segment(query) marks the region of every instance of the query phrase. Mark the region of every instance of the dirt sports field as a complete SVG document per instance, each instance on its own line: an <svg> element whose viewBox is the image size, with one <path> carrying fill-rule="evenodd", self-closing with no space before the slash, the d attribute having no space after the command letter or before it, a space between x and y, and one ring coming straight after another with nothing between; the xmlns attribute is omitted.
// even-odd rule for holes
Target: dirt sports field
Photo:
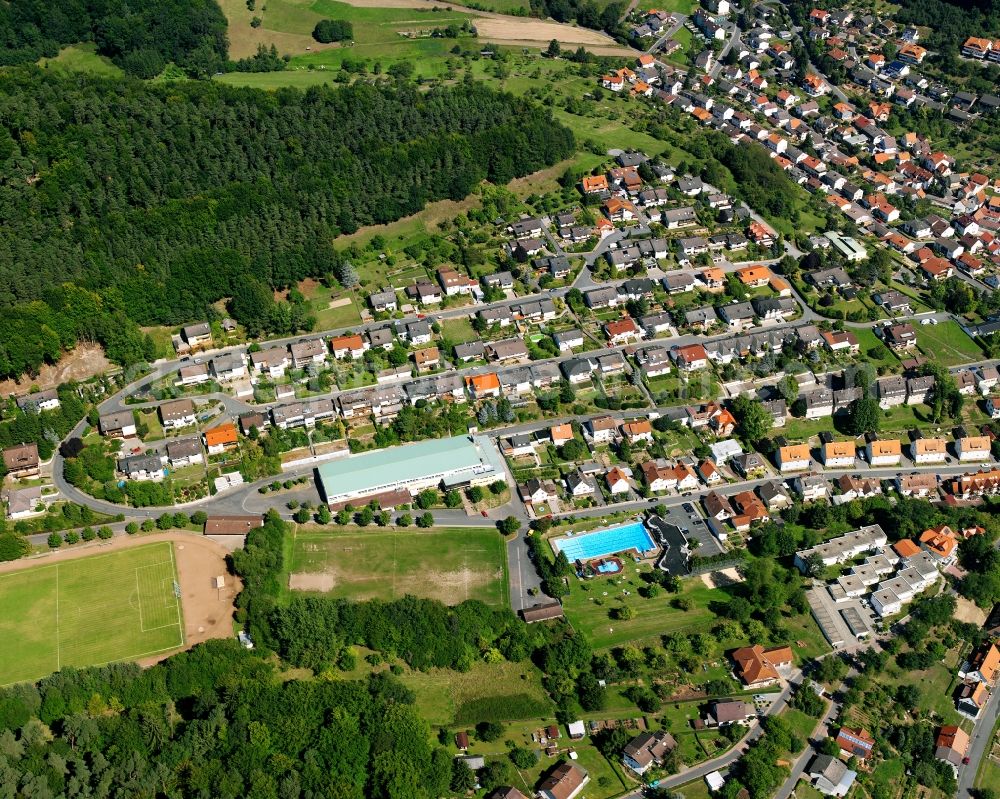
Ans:
<svg viewBox="0 0 1000 799"><path fill-rule="evenodd" d="M170 542L173 546L173 553L181 595L181 607L184 631L184 642L183 646L139 660L141 665L150 665L178 651L210 639L233 637L234 600L241 587L239 581L227 572L225 557L228 551L221 545L200 535L181 532L166 532L134 537L118 536L109 541L101 541L68 549L62 549L34 557L0 564L0 575L16 572L23 572L91 556L106 554L162 542ZM214 579L219 576L225 576L225 586L220 590L214 587Z"/></svg>
<svg viewBox="0 0 1000 799"><path fill-rule="evenodd" d="M358 600L377 598L387 600L396 599L408 594L454 604L470 599L478 599L495 606L507 603L504 541L493 528L448 528L422 532L411 528L397 531L332 532L296 531L288 587L294 591L315 592Z"/></svg>

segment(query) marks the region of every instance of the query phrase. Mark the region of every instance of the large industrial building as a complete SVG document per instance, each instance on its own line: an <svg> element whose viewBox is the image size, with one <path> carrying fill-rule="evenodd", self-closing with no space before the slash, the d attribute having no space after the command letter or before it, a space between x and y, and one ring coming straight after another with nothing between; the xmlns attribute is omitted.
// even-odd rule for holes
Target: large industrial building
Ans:
<svg viewBox="0 0 1000 799"><path fill-rule="evenodd" d="M345 503L363 504L382 495L399 496L402 490L414 495L427 488L442 487L446 489L488 484L497 480L506 480L506 471L500 454L494 443L487 437L470 435L439 439L434 439L408 445L358 454L324 464L316 469L317 484L323 500L332 506L341 506Z"/></svg>

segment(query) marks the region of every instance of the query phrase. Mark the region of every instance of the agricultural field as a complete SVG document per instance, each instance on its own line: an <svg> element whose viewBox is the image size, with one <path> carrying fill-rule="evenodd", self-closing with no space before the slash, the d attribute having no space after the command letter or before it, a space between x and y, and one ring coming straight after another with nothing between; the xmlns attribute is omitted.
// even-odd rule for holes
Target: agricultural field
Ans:
<svg viewBox="0 0 1000 799"><path fill-rule="evenodd" d="M107 554L92 556L0 575L0 605L5 609L0 624L0 684L37 679L66 666L81 667L149 656L180 647L184 642L180 602L174 591L177 575L171 542L163 542Z"/></svg>
<svg viewBox="0 0 1000 799"><path fill-rule="evenodd" d="M456 604L469 599L477 599L494 606L505 606L508 601L505 544L494 528L443 528L427 531L411 528L402 530L367 530L354 532L298 531L292 544L289 588L360 600L375 598L389 600L410 594Z"/></svg>

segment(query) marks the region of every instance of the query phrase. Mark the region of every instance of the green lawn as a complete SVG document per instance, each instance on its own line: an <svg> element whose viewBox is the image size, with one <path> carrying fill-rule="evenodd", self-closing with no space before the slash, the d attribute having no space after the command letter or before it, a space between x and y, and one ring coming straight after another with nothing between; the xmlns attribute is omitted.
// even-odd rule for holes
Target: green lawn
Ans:
<svg viewBox="0 0 1000 799"><path fill-rule="evenodd" d="M314 528L296 532L290 564L290 587L358 600L375 598L389 600L411 594L454 604L470 599L477 599L497 607L508 604L506 562L506 548L502 537L493 528L443 528L425 531L414 528L389 530L373 528L348 532L320 531Z"/></svg>
<svg viewBox="0 0 1000 799"><path fill-rule="evenodd" d="M671 600L679 595L661 593L653 599L643 599L636 591L643 584L629 564L623 578L599 578L583 583L571 579L571 592L563 600L566 615L575 629L583 633L594 648L599 649L650 638L677 631L693 632L704 631L715 616L708 606L711 601L728 601L728 594L718 589L708 589L699 578L686 580L679 596L691 599L692 607L688 612L671 606ZM632 607L635 617L627 621L614 620L609 617L610 609L624 605ZM629 596L623 594L627 589Z"/></svg>
<svg viewBox="0 0 1000 799"><path fill-rule="evenodd" d="M0 684L34 680L67 666L82 667L142 657L183 646L183 629L179 602L173 591L177 576L171 544L163 542L0 575L0 606L5 610L0 621Z"/></svg>
<svg viewBox="0 0 1000 799"><path fill-rule="evenodd" d="M446 669L433 669L426 672L408 671L401 676L402 681L416 693L416 703L422 717L433 725L473 724L483 720L508 721L549 716L553 711L553 706L541 684L541 673L526 662L518 663L505 662L493 664L476 662L467 673Z"/></svg>
<svg viewBox="0 0 1000 799"><path fill-rule="evenodd" d="M983 352L975 342L963 331L958 323L951 320L941 321L936 325L916 325L918 347L927 356L946 366L975 362L983 358Z"/></svg>
<svg viewBox="0 0 1000 799"><path fill-rule="evenodd" d="M39 64L43 69L57 69L63 71L85 72L100 76L113 77L121 77L124 72L107 58L96 53L96 45L92 43L83 43L63 48L56 57L40 59Z"/></svg>
<svg viewBox="0 0 1000 799"><path fill-rule="evenodd" d="M803 744L807 743L819 720L800 711L794 708L786 707L780 714L783 719L788 722L792 730L801 740ZM791 754L798 754L797 751Z"/></svg>
<svg viewBox="0 0 1000 799"><path fill-rule="evenodd" d="M441 333L442 337L456 344L463 343L475 340L479 338L479 334L472 328L471 319L467 317L443 320L441 323Z"/></svg>
<svg viewBox="0 0 1000 799"><path fill-rule="evenodd" d="M888 366L892 368L898 367L899 361L889 348L882 343L870 328L861 328L857 329L852 329L859 341L861 353L870 362L876 367L883 366ZM879 346L885 349L885 354L877 360L868 355L870 350Z"/></svg>
<svg viewBox="0 0 1000 799"><path fill-rule="evenodd" d="M321 330L340 329L360 324L362 320L358 306L358 300L351 292L342 290L334 291L324 285L320 285L315 287L308 298L311 309L316 318L316 329Z"/></svg>

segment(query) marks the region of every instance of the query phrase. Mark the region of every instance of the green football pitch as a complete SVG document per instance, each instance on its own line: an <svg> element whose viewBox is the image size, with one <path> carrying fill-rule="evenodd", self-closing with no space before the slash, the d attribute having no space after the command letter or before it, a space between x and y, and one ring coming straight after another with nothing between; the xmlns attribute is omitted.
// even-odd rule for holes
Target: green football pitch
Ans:
<svg viewBox="0 0 1000 799"><path fill-rule="evenodd" d="M148 656L183 646L183 627L172 543L161 542L0 575L0 685L39 678L67 666L82 667Z"/></svg>

